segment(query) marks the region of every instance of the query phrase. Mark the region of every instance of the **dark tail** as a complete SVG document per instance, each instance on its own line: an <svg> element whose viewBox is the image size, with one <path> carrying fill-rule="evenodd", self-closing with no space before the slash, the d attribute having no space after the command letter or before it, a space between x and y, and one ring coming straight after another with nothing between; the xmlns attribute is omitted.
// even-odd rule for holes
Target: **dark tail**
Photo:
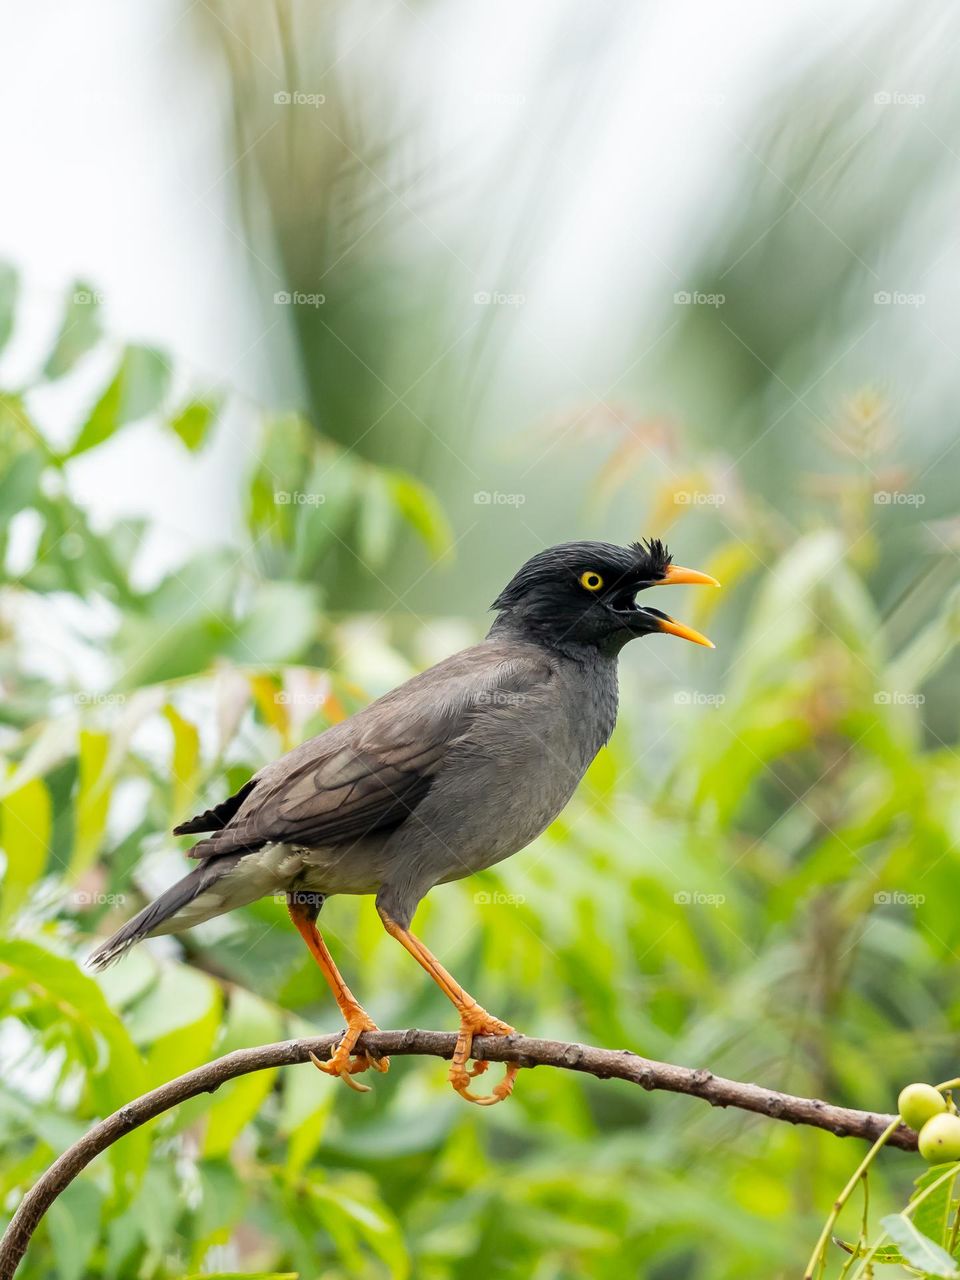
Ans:
<svg viewBox="0 0 960 1280"><path fill-rule="evenodd" d="M212 859L192 871L142 910L101 945L89 959L88 963L97 970L102 970L117 960L131 947L152 934L166 931L161 926L207 889L239 860L235 857Z"/></svg>
<svg viewBox="0 0 960 1280"><path fill-rule="evenodd" d="M220 830L234 817L257 782L255 777L249 781L237 792L221 803L174 828L173 834L178 836Z"/></svg>

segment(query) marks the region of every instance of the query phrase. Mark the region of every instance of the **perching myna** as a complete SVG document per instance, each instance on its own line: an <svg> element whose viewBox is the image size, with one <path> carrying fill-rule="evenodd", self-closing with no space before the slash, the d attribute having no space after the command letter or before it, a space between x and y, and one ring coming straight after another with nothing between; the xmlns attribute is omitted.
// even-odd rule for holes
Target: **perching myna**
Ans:
<svg viewBox="0 0 960 1280"><path fill-rule="evenodd" d="M174 835L213 832L190 850L200 865L132 919L98 949L90 962L103 968L145 937L182 930L267 895L284 893L290 916L323 972L347 1024L331 1060L316 1066L353 1084L350 1076L371 1066L384 1071L389 1062L353 1052L360 1034L377 1027L349 990L315 926L321 905L332 894L376 894L376 907L386 930L410 952L458 1009L461 1026L449 1076L455 1090L470 1101L491 1104L509 1096L517 1068L511 1065L489 1097L472 1095L468 1082L488 1064L467 1067L474 1035L508 1035L514 1029L486 1012L408 929L417 905L433 886L468 876L513 855L542 833L565 806L596 753L612 734L618 710L618 652L634 637L664 632L712 647L704 636L654 609L636 606L636 592L659 584L718 584L708 575L675 566L661 541L624 547L598 542L567 543L545 550L528 561L495 600L496 619L485 640L439 663L261 770L232 797L176 828Z"/></svg>

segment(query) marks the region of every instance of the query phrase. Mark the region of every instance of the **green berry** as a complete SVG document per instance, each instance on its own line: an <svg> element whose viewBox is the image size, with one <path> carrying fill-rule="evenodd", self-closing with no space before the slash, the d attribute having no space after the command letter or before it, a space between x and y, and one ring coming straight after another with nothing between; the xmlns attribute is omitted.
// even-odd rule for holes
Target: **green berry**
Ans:
<svg viewBox="0 0 960 1280"><path fill-rule="evenodd" d="M934 1116L925 1123L919 1135L919 1150L923 1158L931 1164L940 1164L960 1160L960 1116L942 1113Z"/></svg>
<svg viewBox="0 0 960 1280"><path fill-rule="evenodd" d="M905 1124L918 1131L933 1117L947 1111L947 1105L943 1095L930 1085L922 1083L914 1083L905 1087L900 1093L898 1099L898 1110L901 1118Z"/></svg>

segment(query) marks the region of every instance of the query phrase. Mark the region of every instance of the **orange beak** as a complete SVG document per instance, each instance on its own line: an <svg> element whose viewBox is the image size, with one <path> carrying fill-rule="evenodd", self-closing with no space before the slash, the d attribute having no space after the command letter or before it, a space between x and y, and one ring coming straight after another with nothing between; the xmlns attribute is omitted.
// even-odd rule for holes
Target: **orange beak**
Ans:
<svg viewBox="0 0 960 1280"><path fill-rule="evenodd" d="M672 619L665 618L658 621L659 630L664 633L676 636L712 649L716 647L711 640L693 628Z"/></svg>
<svg viewBox="0 0 960 1280"><path fill-rule="evenodd" d="M654 585L702 585L720 587L719 581L709 575L699 571L671 564L663 577Z"/></svg>
<svg viewBox="0 0 960 1280"><path fill-rule="evenodd" d="M667 569L664 575L655 585L701 585L719 587L720 583L712 576L699 571L671 564ZM714 644L705 636L691 627L671 619L664 619L659 622L659 628L662 632L673 635L710 648L715 648Z"/></svg>

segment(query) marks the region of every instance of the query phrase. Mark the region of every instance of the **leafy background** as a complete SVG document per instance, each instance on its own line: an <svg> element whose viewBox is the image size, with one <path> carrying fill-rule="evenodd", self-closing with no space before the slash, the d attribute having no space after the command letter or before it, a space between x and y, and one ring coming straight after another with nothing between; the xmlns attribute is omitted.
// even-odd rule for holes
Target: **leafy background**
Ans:
<svg viewBox="0 0 960 1280"><path fill-rule="evenodd" d="M925 30L900 10L853 53L836 43L798 63L781 49L777 90L736 126L707 222L661 268L629 234L594 285L606 308L564 280L565 306L536 273L578 172L553 166L568 127L560 46L522 81L474 82L472 103L499 112L498 144L462 172L421 123L438 105L403 91L440 58L451 8L397 6L368 38L365 7L311 21L295 6L205 7L190 35L222 77L230 114L228 160L254 313L297 375L266 392L197 368L189 353L124 333L92 281L67 282L60 297L11 265L0 272L0 561L4 880L0 911L0 1124L3 1212L89 1123L147 1088L231 1048L338 1026L317 970L272 900L139 950L97 979L83 967L91 946L185 868L170 826L239 785L256 767L484 631L484 605L525 556L562 537L667 535L679 558L723 579L723 593L676 592L658 602L718 640L717 653L652 641L625 654L621 723L567 811L533 847L495 870L432 893L416 928L487 1007L527 1032L618 1047L868 1109L889 1110L903 1082L956 1076L958 948L958 473L950 213L958 175L947 146L957 104L944 55L958 33ZM123 1140L59 1199L22 1266L24 1278L279 1274L465 1280L478 1275L715 1278L796 1274L856 1156L856 1143L554 1071L523 1072L511 1104L478 1113L451 1095L440 1063L406 1060L360 1097L303 1068L242 1079ZM382 1026L452 1026L450 1007L382 930L368 900L329 902L321 925L350 982ZM575 66L594 110L609 56L636 31L629 10L613 7ZM919 1165L891 1151L873 1182L877 1213L899 1208ZM729 84L695 84L693 136L732 104ZM143 498L122 516L97 498L120 489ZM295 88L326 98L322 109L274 100ZM187 522L207 503L213 515L204 538ZM586 225L572 239L588 255L597 247ZM27 322L38 305L49 318L39 338Z"/></svg>

